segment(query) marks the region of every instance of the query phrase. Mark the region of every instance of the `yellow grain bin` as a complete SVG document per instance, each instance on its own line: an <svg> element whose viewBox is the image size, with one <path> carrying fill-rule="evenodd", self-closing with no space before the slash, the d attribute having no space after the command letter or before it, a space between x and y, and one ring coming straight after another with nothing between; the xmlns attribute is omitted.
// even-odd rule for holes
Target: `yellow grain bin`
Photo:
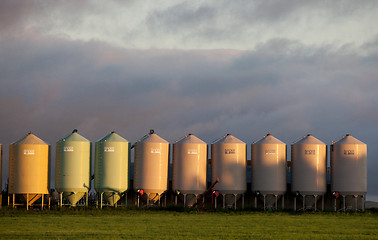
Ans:
<svg viewBox="0 0 378 240"><path fill-rule="evenodd" d="M59 140L56 144L56 162L55 187L58 193L63 194L63 197L69 201L72 206L76 206L76 204L83 196L87 194L90 189L90 176L91 168L90 164L91 154L91 145L90 141L78 134L76 128L71 134L66 137Z"/></svg>
<svg viewBox="0 0 378 240"><path fill-rule="evenodd" d="M158 200L160 195L166 191L168 187L168 167L169 147L169 143L165 140L156 134L151 130L149 134L145 136L135 144L134 176L134 189L137 190L143 189L144 192L148 195L151 200Z"/></svg>
<svg viewBox="0 0 378 240"><path fill-rule="evenodd" d="M9 152L9 194L22 194L24 200L28 199L27 205L31 205L44 194L49 194L49 154L50 146L30 132L28 135L10 145Z"/></svg>

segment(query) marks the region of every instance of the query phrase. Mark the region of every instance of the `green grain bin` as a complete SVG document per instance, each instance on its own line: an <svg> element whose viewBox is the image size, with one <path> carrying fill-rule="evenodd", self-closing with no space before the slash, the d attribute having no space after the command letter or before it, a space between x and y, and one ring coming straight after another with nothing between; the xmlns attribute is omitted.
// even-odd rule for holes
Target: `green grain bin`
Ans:
<svg viewBox="0 0 378 240"><path fill-rule="evenodd" d="M95 170L94 187L97 193L103 197L107 203L108 203L113 207L117 202L128 189L128 164L130 157L130 143L125 139L114 132L112 132L95 143Z"/></svg>
<svg viewBox="0 0 378 240"><path fill-rule="evenodd" d="M62 204L62 196L69 201L72 206L76 206L76 204L85 194L87 197L86 199L88 203L88 192L90 189L90 175L91 169L90 165L91 153L91 145L90 141L78 134L76 128L71 134L66 137L59 140L56 144L56 163L55 186L58 193L60 193L60 207Z"/></svg>

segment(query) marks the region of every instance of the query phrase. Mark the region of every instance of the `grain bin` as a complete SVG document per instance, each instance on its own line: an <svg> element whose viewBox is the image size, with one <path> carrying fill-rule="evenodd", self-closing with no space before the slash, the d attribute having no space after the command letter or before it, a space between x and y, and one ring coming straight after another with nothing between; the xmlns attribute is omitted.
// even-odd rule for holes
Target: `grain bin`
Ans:
<svg viewBox="0 0 378 240"><path fill-rule="evenodd" d="M188 134L173 144L173 162L172 185L172 189L178 194L183 194L184 198L184 204L189 206L194 204L199 194L201 194L206 191L207 144L192 134ZM193 194L189 197L189 201L187 201L187 194ZM195 198L192 198L194 194Z"/></svg>
<svg viewBox="0 0 378 240"><path fill-rule="evenodd" d="M350 196L355 198L355 202L351 201L349 205L357 210L358 209L357 204L358 196L363 198L367 191L367 145L364 143L353 137L349 134L348 134L330 145L331 153L330 155L331 159L331 190L336 196L339 195L343 196L344 208L345 211L345 197Z"/></svg>
<svg viewBox="0 0 378 240"><path fill-rule="evenodd" d="M50 148L48 144L33 134L30 133L21 139L11 144L9 150L9 180L8 193L13 195L13 206L16 205L15 195L20 193L22 201L26 202L27 206L31 205L41 197L42 197L42 209L43 207L44 194L49 194L49 180L50 175L49 168L50 163L49 156Z"/></svg>
<svg viewBox="0 0 378 240"><path fill-rule="evenodd" d="M223 206L224 208L227 202L227 207L236 207L236 200L247 191L246 174L246 144L230 134L227 134L212 143L211 147L212 165L212 182L215 182L218 177L220 182L213 189L220 192L219 193L223 195Z"/></svg>
<svg viewBox="0 0 378 240"><path fill-rule="evenodd" d="M130 155L130 143L116 133L112 132L95 143L95 170L94 187L96 191L100 196L100 202L102 207L102 197L104 197L106 202L113 206L114 206L117 202L126 192L128 188L128 166Z"/></svg>
<svg viewBox="0 0 378 240"><path fill-rule="evenodd" d="M268 202L268 208L272 207L273 202L275 202L275 207L277 210L277 204L278 196L283 195L286 191L287 187L286 180L286 144L276 138L270 134L267 135L255 142L251 146L252 177L252 191L257 195L262 195L264 199L264 209L266 205L266 199ZM284 200L282 198L282 204L284 204Z"/></svg>
<svg viewBox="0 0 378 240"><path fill-rule="evenodd" d="M134 188L137 192L144 193L148 196L148 203L151 201L155 202L159 200L161 195L167 190L168 178L168 173L169 143L154 132L154 130L150 130L150 133L145 136L135 143L134 175Z"/></svg>
<svg viewBox="0 0 378 240"><path fill-rule="evenodd" d="M303 200L303 209L310 208L315 204L315 211L316 207L317 197L325 195L326 189L326 171L327 147L323 142L317 139L310 134L306 135L308 136L303 137L291 145L291 167L292 171L291 178L291 191L297 195L301 195ZM315 200L311 199L306 202L306 196L313 196ZM324 202L322 202L322 209L324 206ZM323 196L322 199L324 201Z"/></svg>
<svg viewBox="0 0 378 240"><path fill-rule="evenodd" d="M55 187L60 196L60 206L62 206L62 196L69 201L70 205L75 206L78 201L82 199L85 194L86 196L86 205L88 202L88 192L90 189L90 176L91 168L90 164L91 154L91 145L90 141L78 134L76 128L71 134L59 140L56 144L56 162L55 183Z"/></svg>

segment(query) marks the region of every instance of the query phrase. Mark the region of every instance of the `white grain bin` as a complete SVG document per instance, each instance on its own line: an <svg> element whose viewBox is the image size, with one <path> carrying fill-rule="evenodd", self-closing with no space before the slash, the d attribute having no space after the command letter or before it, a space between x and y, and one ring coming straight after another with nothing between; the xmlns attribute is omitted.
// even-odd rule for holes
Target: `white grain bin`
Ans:
<svg viewBox="0 0 378 240"><path fill-rule="evenodd" d="M281 195L285 193L287 188L286 179L286 144L276 138L270 134L267 134L266 136L251 145L252 174L252 192L259 192L262 194L266 194Z"/></svg>
<svg viewBox="0 0 378 240"><path fill-rule="evenodd" d="M144 193L146 193L150 200L156 201L159 200L161 194L162 194L167 190L168 178L168 169L169 147L169 143L165 140L159 136L152 130L135 144L134 176L134 191L143 190Z"/></svg>
<svg viewBox="0 0 378 240"><path fill-rule="evenodd" d="M315 211L316 207L317 196L323 196L326 192L326 168L327 150L326 144L312 136L313 135L309 134L291 145L291 170L292 168L291 177L291 188L292 192L303 196L303 205L304 209L308 208L312 208L313 204L315 204ZM306 196L314 196L314 199L312 198L305 203Z"/></svg>
<svg viewBox="0 0 378 240"><path fill-rule="evenodd" d="M344 197L344 211L345 209L345 197L349 195L353 199L354 197L356 202L354 207L353 201L349 201L348 206L349 205L357 210L357 196L362 196L363 198L367 191L367 145L348 134L339 140L331 144L331 191Z"/></svg>
<svg viewBox="0 0 378 240"><path fill-rule="evenodd" d="M247 189L246 176L246 144L230 134L228 134L212 143L211 147L212 165L212 182L215 182L218 177L219 179L219 183L215 185L214 190L218 191L222 194L224 199L226 197L227 206L235 204L237 195L241 195L245 193ZM224 195L235 195L230 198ZM225 204L225 200L223 200L223 207Z"/></svg>
<svg viewBox="0 0 378 240"><path fill-rule="evenodd" d="M181 139L177 141L173 144L173 164L172 183L172 187L173 191L184 194L184 205L185 205L187 194L192 194L196 196L206 191L206 180L207 158L207 144L192 134L188 134ZM187 204L190 205L196 202L192 195L192 200Z"/></svg>

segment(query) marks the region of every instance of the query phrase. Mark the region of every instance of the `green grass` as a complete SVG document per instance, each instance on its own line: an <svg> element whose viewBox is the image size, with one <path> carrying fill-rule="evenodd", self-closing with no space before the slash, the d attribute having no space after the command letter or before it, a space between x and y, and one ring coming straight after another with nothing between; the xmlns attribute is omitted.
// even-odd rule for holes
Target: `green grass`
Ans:
<svg viewBox="0 0 378 240"><path fill-rule="evenodd" d="M66 208L40 212L31 211L27 212L22 209L12 209L2 208L0 212L0 238L5 239L19 238L28 239L35 238L39 239L44 238L66 238L73 239L92 238L111 239L117 238L134 239L146 238L157 239L289 239L378 239L378 214L373 212L361 213L305 213L301 214L285 212L253 212L249 211L241 212L226 211L199 213L195 211L134 210L126 209L70 209Z"/></svg>

